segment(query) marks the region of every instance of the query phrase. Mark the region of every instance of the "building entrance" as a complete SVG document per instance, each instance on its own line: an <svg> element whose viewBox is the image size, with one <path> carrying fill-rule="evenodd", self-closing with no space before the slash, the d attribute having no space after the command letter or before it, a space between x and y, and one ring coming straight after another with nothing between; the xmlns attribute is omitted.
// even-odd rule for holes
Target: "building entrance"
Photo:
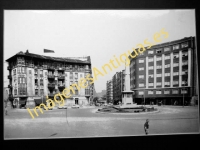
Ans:
<svg viewBox="0 0 200 150"><path fill-rule="evenodd" d="M75 98L75 104L78 104L78 98Z"/></svg>

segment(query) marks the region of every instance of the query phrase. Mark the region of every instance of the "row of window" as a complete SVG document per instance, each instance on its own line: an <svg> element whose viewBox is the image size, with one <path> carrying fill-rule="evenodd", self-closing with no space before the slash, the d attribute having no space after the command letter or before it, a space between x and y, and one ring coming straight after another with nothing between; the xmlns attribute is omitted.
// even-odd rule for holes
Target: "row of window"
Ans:
<svg viewBox="0 0 200 150"><path fill-rule="evenodd" d="M154 90L148 90L147 93L149 95L153 95L155 93L156 94L170 94L170 91L171 90L164 90L164 92L161 90L157 90L154 92ZM179 94L179 90L177 89L173 89L171 92L173 94ZM186 89L182 89L181 92L181 94L187 94L188 92L188 90ZM139 91L138 94L140 95L144 95L144 91Z"/></svg>
<svg viewBox="0 0 200 150"><path fill-rule="evenodd" d="M180 48L180 45L178 44L174 45L173 44L172 49L175 50ZM189 47L188 46L188 42L183 43L181 44L181 48ZM170 51L170 47L164 47L164 52L166 52ZM161 53L162 52L162 48L158 48L160 49L156 49L156 53ZM149 49L148 54L154 54L154 50L150 50Z"/></svg>
<svg viewBox="0 0 200 150"><path fill-rule="evenodd" d="M178 85L179 83L179 81L173 81L173 85ZM162 84L162 82L156 82L156 86L161 86ZM139 83L139 87L144 87L145 86L144 83ZM187 81L182 81L182 86L186 85L187 83ZM148 86L151 87L149 86L154 86L154 83L150 82L149 82ZM170 83L171 82L164 82L164 85L168 85L169 87Z"/></svg>
<svg viewBox="0 0 200 150"><path fill-rule="evenodd" d="M188 56L188 52L187 51L183 51L182 53L182 57L184 57ZM179 53L173 53L173 58L179 58ZM163 56L165 57L164 58L165 60L170 59L170 55L168 54ZM158 61L162 60L162 56L156 56L156 61ZM154 61L154 57L149 57L148 60L148 62L153 62ZM144 63L144 59L142 57L140 60L139 58L139 63ZM135 62L132 62L132 64L135 64ZM147 52L152 52L150 51L149 51Z"/></svg>

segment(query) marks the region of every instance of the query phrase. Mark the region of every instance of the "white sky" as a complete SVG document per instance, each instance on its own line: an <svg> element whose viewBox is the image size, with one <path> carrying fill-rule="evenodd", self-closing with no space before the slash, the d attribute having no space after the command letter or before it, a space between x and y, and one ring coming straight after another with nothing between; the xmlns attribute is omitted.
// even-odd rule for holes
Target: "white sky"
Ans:
<svg viewBox="0 0 200 150"><path fill-rule="evenodd" d="M101 67L111 59L114 59L113 54L117 57L131 49L133 47L147 39L153 42L153 35L158 32L163 28L169 33L169 37L167 39L163 39L162 43L179 39L191 36L196 36L195 23L195 10L4 10L4 61L20 51L24 52L28 49L30 53L59 57L70 57L91 56L92 66L97 68L102 71ZM117 71L121 71L124 67L122 64L121 67L113 70L103 77L98 75L98 79L95 83L96 93L106 89L106 81L112 79L112 77ZM8 81L7 77L8 73L7 67L7 63L4 63L4 87L8 86ZM53 50L56 52L54 53L43 53L43 48Z"/></svg>

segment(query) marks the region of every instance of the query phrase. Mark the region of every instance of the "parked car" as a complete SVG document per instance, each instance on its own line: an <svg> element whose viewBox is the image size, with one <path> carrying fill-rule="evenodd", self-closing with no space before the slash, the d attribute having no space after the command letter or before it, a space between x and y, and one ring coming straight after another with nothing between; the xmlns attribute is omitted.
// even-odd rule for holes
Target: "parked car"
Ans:
<svg viewBox="0 0 200 150"><path fill-rule="evenodd" d="M79 108L80 106L76 104L77 105L73 105L72 108Z"/></svg>
<svg viewBox="0 0 200 150"><path fill-rule="evenodd" d="M67 109L67 106L65 105L63 106L58 106L58 109Z"/></svg>

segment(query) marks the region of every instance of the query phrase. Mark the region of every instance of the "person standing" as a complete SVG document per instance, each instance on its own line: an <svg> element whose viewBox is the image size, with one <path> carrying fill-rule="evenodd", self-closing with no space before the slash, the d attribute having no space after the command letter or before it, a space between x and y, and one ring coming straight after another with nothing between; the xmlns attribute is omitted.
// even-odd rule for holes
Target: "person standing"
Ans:
<svg viewBox="0 0 200 150"><path fill-rule="evenodd" d="M148 135L149 124L149 120L147 119L144 125L145 134Z"/></svg>

